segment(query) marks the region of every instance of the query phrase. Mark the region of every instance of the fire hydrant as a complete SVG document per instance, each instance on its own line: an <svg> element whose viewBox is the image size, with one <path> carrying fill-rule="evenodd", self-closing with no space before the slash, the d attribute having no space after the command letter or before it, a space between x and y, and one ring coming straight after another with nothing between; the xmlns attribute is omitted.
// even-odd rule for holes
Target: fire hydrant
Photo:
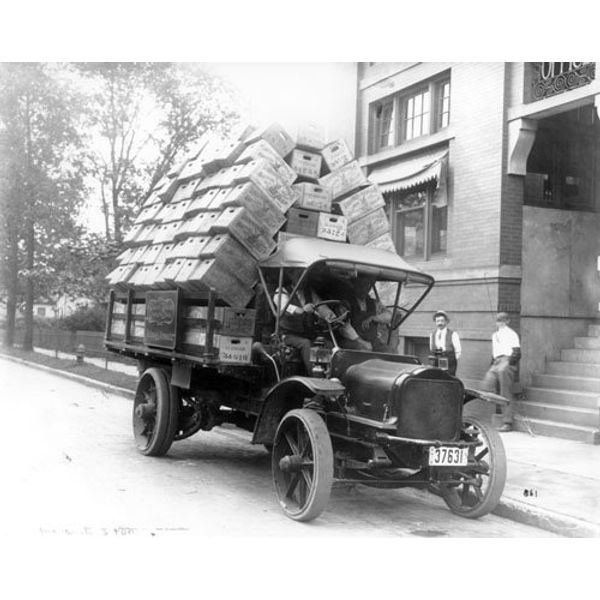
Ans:
<svg viewBox="0 0 600 600"><path fill-rule="evenodd" d="M84 364L85 347L83 344L79 344L76 348L76 360L77 364Z"/></svg>

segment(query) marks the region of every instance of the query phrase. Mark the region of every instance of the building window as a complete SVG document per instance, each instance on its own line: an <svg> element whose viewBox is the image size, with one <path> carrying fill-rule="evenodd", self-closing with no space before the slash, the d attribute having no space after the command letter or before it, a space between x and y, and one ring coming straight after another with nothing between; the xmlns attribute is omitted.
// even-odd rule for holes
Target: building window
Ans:
<svg viewBox="0 0 600 600"><path fill-rule="evenodd" d="M375 150L380 150L395 144L394 135L395 129L394 120L394 100L389 100L384 102L378 103L374 106L375 137L374 142Z"/></svg>
<svg viewBox="0 0 600 600"><path fill-rule="evenodd" d="M439 83L439 91L438 95L440 103L438 114L439 114L439 129L449 126L450 114L450 80Z"/></svg>
<svg viewBox="0 0 600 600"><path fill-rule="evenodd" d="M371 152L376 152L401 143L433 133L448 126L450 122L451 98L451 87L449 78L437 78L410 91L401 93L377 102L371 105L371 126L370 130ZM395 114L400 115L396 120Z"/></svg>
<svg viewBox="0 0 600 600"><path fill-rule="evenodd" d="M405 116L404 139L410 140L430 133L430 92L428 90L406 98L404 103L405 107Z"/></svg>
<svg viewBox="0 0 600 600"><path fill-rule="evenodd" d="M404 258L419 260L427 260L436 255L446 254L447 248L447 205L440 206L435 203L435 187L430 185L422 189L389 194L390 208L392 212L392 232L398 254Z"/></svg>

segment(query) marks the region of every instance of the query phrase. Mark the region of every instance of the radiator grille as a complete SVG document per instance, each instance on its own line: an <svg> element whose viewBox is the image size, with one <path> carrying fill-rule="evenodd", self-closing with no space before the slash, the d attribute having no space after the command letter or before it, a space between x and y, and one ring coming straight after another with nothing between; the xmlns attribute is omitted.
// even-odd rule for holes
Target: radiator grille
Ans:
<svg viewBox="0 0 600 600"><path fill-rule="evenodd" d="M399 436L426 439L445 440L449 441L458 439L461 427L463 398L463 385L458 381L439 380L411 377L404 381L402 385L396 391L394 402L394 412L398 417L398 427L397 431Z"/></svg>

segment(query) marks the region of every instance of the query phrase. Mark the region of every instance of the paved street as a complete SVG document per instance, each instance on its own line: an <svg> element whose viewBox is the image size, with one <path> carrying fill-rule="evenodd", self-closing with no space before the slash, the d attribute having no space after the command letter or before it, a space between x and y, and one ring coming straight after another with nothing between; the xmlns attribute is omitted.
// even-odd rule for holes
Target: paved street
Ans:
<svg viewBox="0 0 600 600"><path fill-rule="evenodd" d="M236 429L216 429L175 444L166 458L146 458L136 451L131 432L131 401L28 367L0 360L1 399L4 428L0 443L4 509L0 514L0 533L18 533L114 535L145 534L170 535L282 536L489 537L553 537L550 533L490 515L476 522L452 515L440 499L417 491L335 487L327 512L310 524L297 524L280 513L272 488L268 455L263 448L249 445L250 434Z"/></svg>

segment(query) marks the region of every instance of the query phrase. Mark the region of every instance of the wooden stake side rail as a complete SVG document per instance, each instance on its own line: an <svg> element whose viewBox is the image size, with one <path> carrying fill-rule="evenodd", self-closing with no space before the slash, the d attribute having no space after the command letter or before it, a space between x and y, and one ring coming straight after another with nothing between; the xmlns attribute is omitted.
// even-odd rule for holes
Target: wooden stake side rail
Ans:
<svg viewBox="0 0 600 600"><path fill-rule="evenodd" d="M123 291L111 290L109 298L107 325L105 333L105 346L108 350L138 359L155 358L172 362L181 361L204 367L215 367L222 372L227 371L231 373L245 373L253 378L263 367L259 365L224 363L216 356L217 347L214 342L215 337L215 307L219 299L215 292L185 292L179 288L174 290L150 290L146 291L132 290ZM149 343L145 335L143 339L132 339L133 322L136 316L134 306L146 303L148 292L165 293L171 303L173 322L163 340L159 339ZM206 338L203 350L198 347L198 354L187 353L185 343L182 351L184 309L191 306L206 306ZM117 314L125 317L124 333L117 338L112 334L116 303L125 304L125 311Z"/></svg>

